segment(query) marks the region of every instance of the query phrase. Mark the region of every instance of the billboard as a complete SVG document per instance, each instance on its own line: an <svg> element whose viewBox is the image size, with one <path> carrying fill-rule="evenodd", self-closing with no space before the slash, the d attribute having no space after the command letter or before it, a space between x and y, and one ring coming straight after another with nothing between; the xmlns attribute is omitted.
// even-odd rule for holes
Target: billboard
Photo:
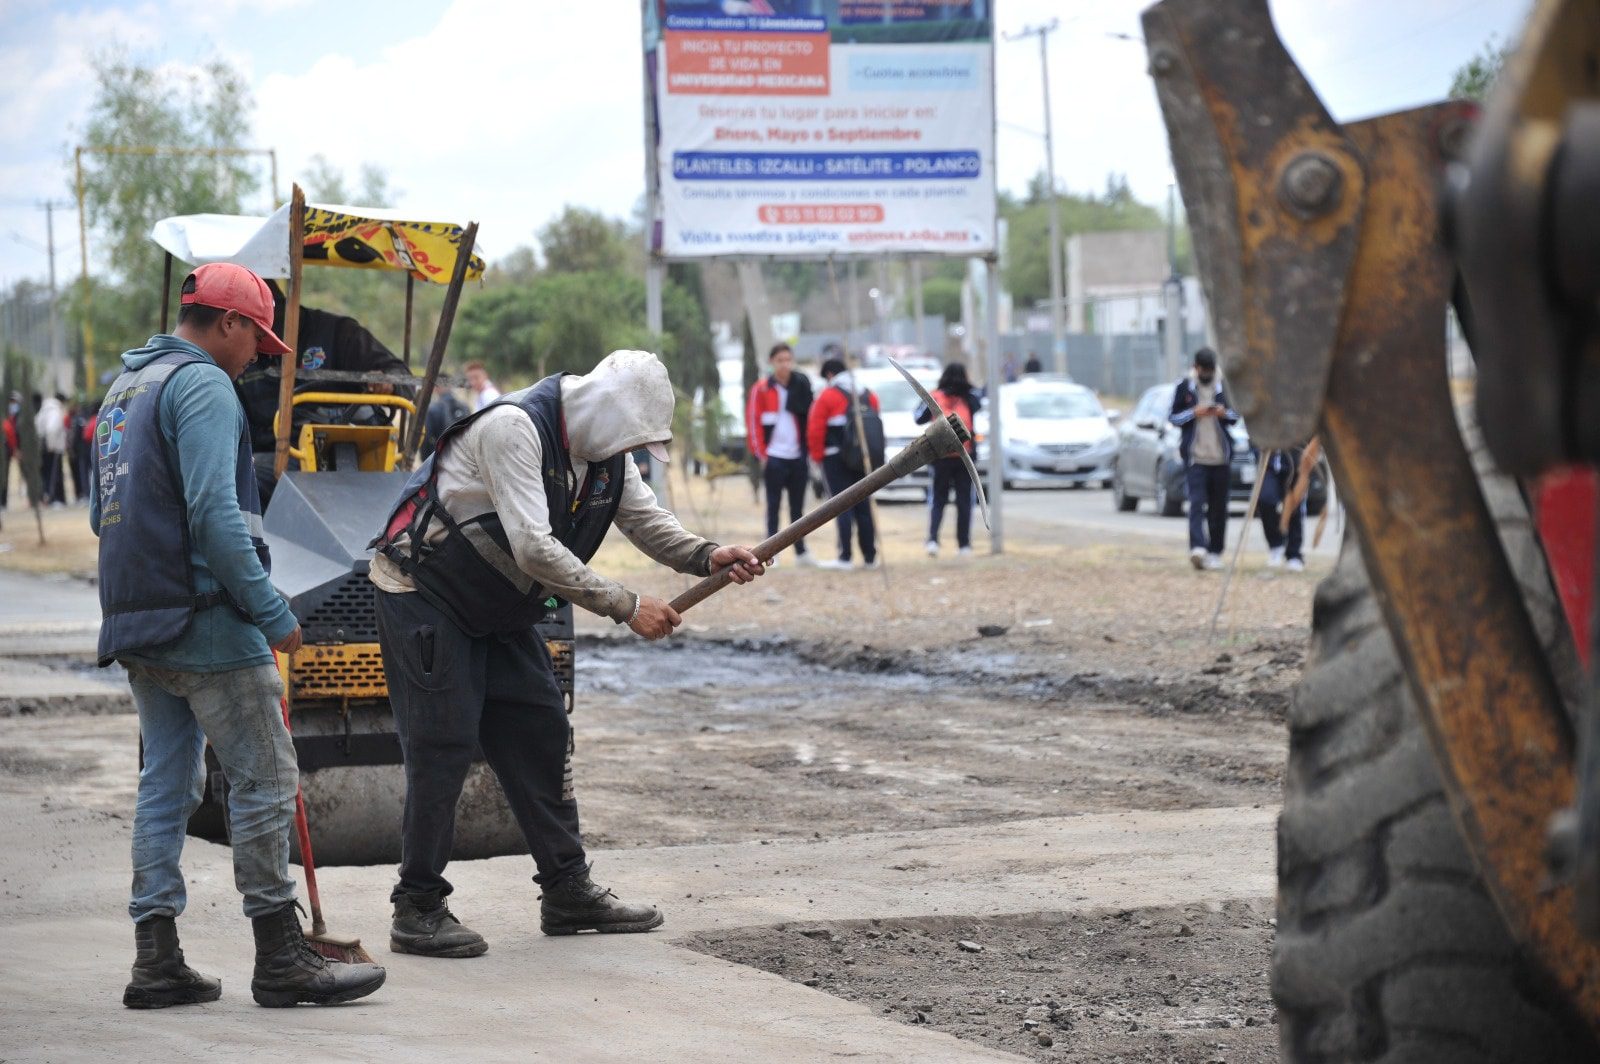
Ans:
<svg viewBox="0 0 1600 1064"><path fill-rule="evenodd" d="M924 254L983 255L996 250L992 3L983 0L644 0L645 71L656 136L651 148L659 188L652 248L667 257Z"/></svg>

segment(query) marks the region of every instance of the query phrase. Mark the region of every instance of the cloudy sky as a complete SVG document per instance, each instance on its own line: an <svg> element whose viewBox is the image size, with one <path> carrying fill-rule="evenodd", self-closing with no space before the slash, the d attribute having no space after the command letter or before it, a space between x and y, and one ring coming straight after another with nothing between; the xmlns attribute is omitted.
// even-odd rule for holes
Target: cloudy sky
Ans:
<svg viewBox="0 0 1600 1064"><path fill-rule="evenodd" d="M353 174L365 162L385 167L405 209L444 218L477 218L491 257L531 241L534 230L569 202L620 215L629 212L644 187L638 0L337 0L158 0L114 2L0 0L0 285L45 274L43 199L70 200L70 158L92 97L91 56L119 45L137 60L183 67L218 55L242 71L255 91L255 144L277 149L285 186L319 153ZM1273 5L1281 36L1339 119L1353 119L1442 97L1453 71L1493 36L1514 41L1528 9L1527 0L1277 0ZM1113 35L1138 35L1141 0L996 0L1001 33L1059 16L1049 53L1057 177L1075 191L1100 190L1109 171L1126 173L1142 200L1164 202L1170 172L1165 137L1140 43ZM998 167L1001 187L1019 189L1043 164L1040 64L1037 42L997 42ZM55 230L64 276L77 270L76 222L69 210Z"/></svg>

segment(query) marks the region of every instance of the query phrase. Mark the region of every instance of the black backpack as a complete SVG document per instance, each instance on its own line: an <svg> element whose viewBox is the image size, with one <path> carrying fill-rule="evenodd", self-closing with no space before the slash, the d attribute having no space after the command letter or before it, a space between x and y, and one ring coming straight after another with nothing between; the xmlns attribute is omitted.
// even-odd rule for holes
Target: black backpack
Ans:
<svg viewBox="0 0 1600 1064"><path fill-rule="evenodd" d="M856 416L857 397L845 392L848 402L842 440L838 456L847 470L864 474L867 470L861 445L861 437L864 432L873 470L881 467L885 460L885 435L882 421L877 411L868 402L860 405L860 431L858 431ZM861 396L871 396L870 390L862 389Z"/></svg>

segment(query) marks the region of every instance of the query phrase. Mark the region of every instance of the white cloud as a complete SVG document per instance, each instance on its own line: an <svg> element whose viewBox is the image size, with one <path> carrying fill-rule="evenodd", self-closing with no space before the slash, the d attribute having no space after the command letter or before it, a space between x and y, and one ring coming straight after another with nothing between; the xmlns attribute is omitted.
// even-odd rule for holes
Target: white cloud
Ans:
<svg viewBox="0 0 1600 1064"><path fill-rule="evenodd" d="M120 39L146 60L184 65L221 53L250 79L257 105L256 144L277 148L284 189L320 153L352 175L366 162L385 168L408 210L482 222L484 246L495 255L509 251L568 203L627 215L643 190L642 68L638 0L594 0L573 4L457 0L441 5L394 2L379 20L334 6L320 20L359 23L357 31L304 33L309 0L127 0L106 8L60 12L43 3L0 5L0 154L12 179L0 193L0 238L13 229L42 242L44 229L34 201L64 194L70 174L61 160L92 99L91 51ZM1141 42L1113 39L1108 32L1138 35L1144 0L1111 0L1067 6L1056 0L999 0L996 27L1002 33L1058 16L1063 23L1049 44L1058 178L1076 191L1099 191L1109 171L1125 172L1142 200L1164 202L1169 171L1166 141ZM1451 72L1494 32L1511 38L1527 10L1523 0L1276 0L1280 33L1337 116L1346 119L1426 101L1442 92ZM1002 187L1020 190L1043 163L1042 141L1013 127L1043 128L1038 44L996 41L999 178ZM44 258L7 240L0 276L42 275Z"/></svg>

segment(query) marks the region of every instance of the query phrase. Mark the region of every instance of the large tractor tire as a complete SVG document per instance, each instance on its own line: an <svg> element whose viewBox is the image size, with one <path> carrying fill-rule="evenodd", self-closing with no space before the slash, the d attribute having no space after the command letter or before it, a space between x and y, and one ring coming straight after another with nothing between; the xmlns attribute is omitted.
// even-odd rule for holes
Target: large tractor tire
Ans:
<svg viewBox="0 0 1600 1064"><path fill-rule="evenodd" d="M1337 567L1315 595L1312 655L1290 709L1290 756L1279 828L1278 925L1271 986L1280 1012L1283 1060L1292 1064L1351 1062L1470 1064L1600 1061L1600 1049L1544 979L1520 955L1469 854L1445 798L1440 772L1368 580L1353 532L1347 538ZM1529 609L1571 706L1577 675L1572 643L1516 482L1486 470L1480 458L1480 478Z"/></svg>

